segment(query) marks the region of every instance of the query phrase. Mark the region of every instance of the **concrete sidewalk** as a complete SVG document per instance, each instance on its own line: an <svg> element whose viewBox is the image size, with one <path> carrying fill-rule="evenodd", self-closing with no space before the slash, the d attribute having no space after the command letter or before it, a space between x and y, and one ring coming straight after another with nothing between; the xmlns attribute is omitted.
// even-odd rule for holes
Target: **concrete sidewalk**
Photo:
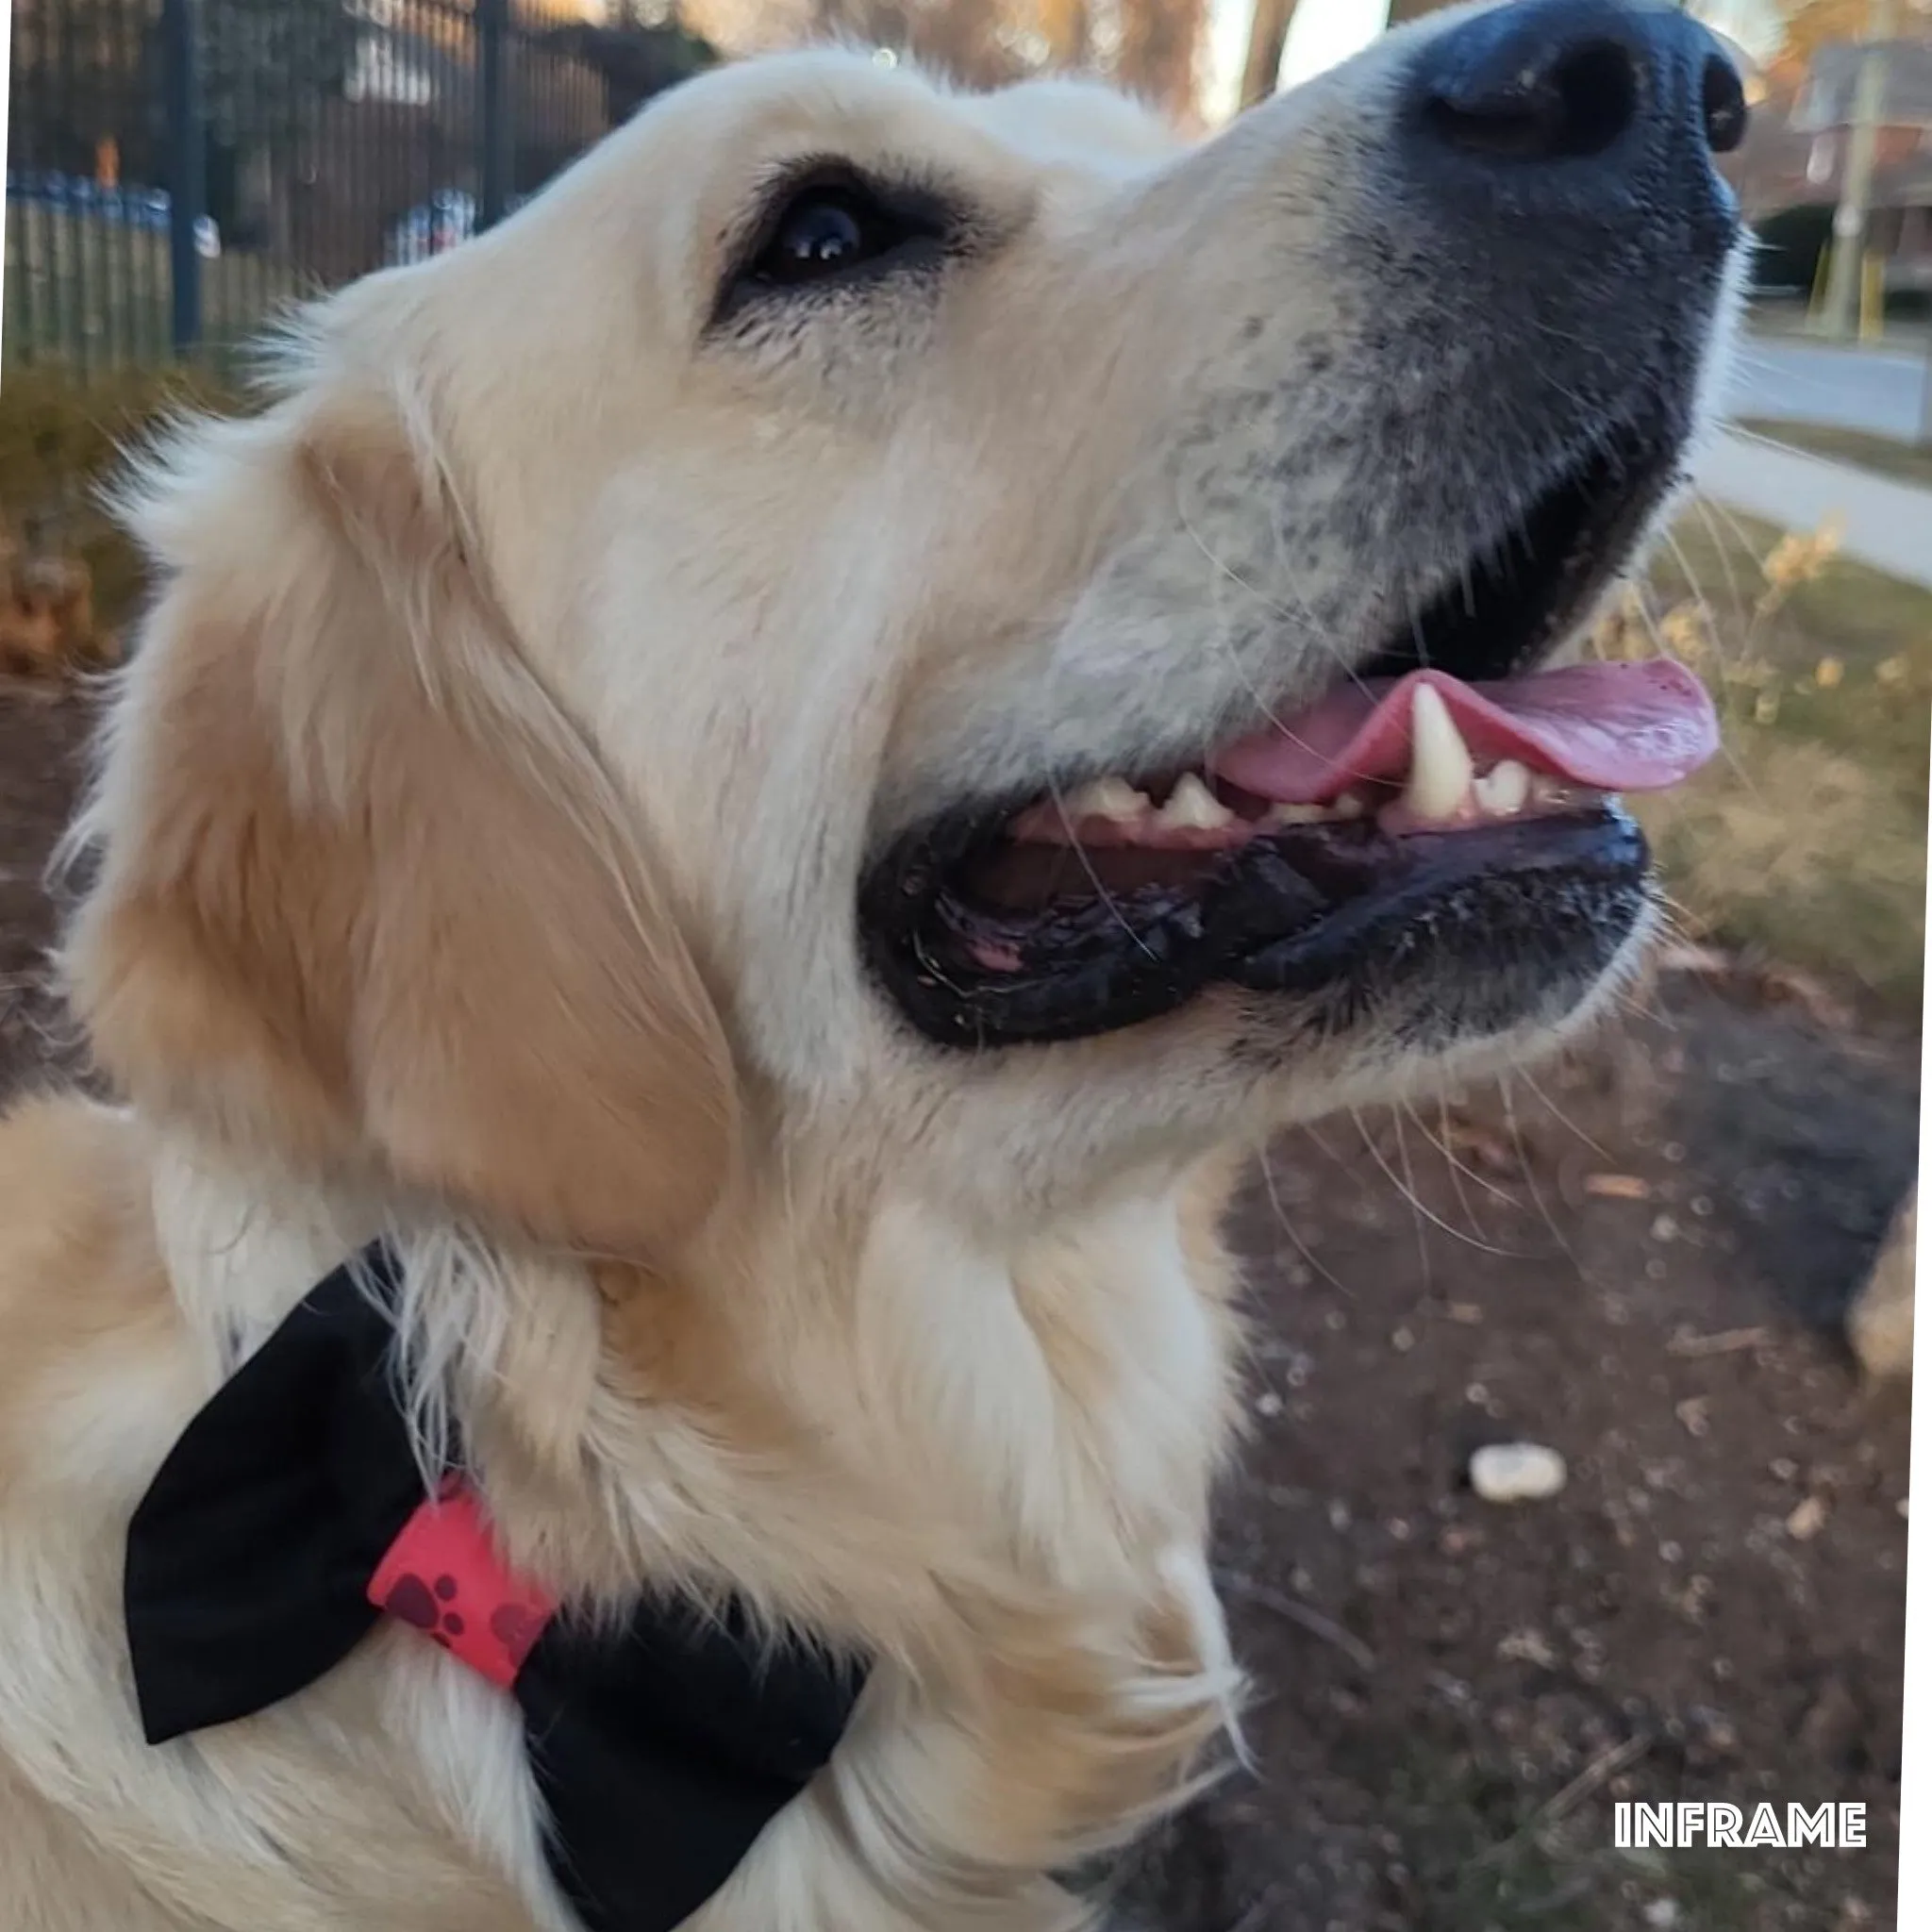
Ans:
<svg viewBox="0 0 1932 1932"><path fill-rule="evenodd" d="M1904 441L1917 436L1927 420L1928 385L1932 385L1932 355L1924 344L1857 347L1747 336L1738 346L1729 368L1724 407L1725 415L1838 425Z"/></svg>
<svg viewBox="0 0 1932 1932"><path fill-rule="evenodd" d="M1841 519L1841 549L1847 556L1893 575L1932 589L1932 490L1917 488L1806 454L1784 450L1737 433L1718 437L1694 473L1697 486L1723 505L1789 528L1807 533L1833 514Z"/></svg>

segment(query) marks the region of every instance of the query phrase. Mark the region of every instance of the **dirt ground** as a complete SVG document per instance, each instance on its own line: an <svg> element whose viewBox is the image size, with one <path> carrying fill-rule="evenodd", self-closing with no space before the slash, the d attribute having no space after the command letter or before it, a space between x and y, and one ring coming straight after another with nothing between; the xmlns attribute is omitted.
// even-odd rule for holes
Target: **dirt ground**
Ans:
<svg viewBox="0 0 1932 1932"><path fill-rule="evenodd" d="M1917 1041L1858 1032L1725 983L1679 973L1663 978L1627 1022L1532 1085L1284 1140L1238 1211L1257 1313L1252 1442L1222 1503L1222 1579L1259 1697L1248 1731L1254 1769L1237 1773L1138 1859L1131 1889L1164 1932L1837 1932L1894 1924L1908 1402L1858 1388L1834 1325L1916 1163ZM58 1020L39 985L52 919L39 880L70 808L84 722L78 706L0 690L0 1090L64 1058ZM1610 1807L1620 1797L1868 1804L1868 1851L1614 1854ZM1474 1496L1464 1473L1474 1447L1517 1439L1556 1446L1569 1461L1568 1487L1548 1501L1497 1507Z"/></svg>
<svg viewBox="0 0 1932 1932"><path fill-rule="evenodd" d="M1822 1931L1894 1924L1909 1401L1859 1390L1835 1324L1916 1164L1916 1042L1847 1039L1799 1015L1667 977L1641 1016L1563 1068L1454 1113L1446 1137L1464 1173L1440 1155L1441 1116L1333 1124L1278 1146L1239 1217L1261 1313L1253 1442L1223 1512L1222 1578L1264 1702L1254 1730L1259 1774L1235 1779L1175 1835L1158 1874L1169 1924L1191 1932L1518 1932L1651 1927ZM1615 1799L1867 1803L1870 1850L1635 1857L1610 1850ZM1464 1474L1474 1448L1517 1439L1556 1446L1569 1461L1569 1486L1552 1501L1499 1507L1476 1499Z"/></svg>

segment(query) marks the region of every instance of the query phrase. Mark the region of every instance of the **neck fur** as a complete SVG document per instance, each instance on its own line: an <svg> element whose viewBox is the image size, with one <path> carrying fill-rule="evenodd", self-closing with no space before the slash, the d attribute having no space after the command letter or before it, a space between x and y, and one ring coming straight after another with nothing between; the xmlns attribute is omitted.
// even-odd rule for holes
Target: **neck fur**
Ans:
<svg viewBox="0 0 1932 1932"><path fill-rule="evenodd" d="M774 1617L879 1643L932 1623L938 1595L1020 1587L1085 1593L1124 1588L1160 1548L1198 1541L1224 1425L1231 1317L1215 1256L1191 1220L1186 1190L1121 1203L1004 1250L910 1200L875 1199L861 1212L741 1212L675 1281L629 1266L514 1253L448 1223L401 1223L391 1209L165 1137L156 1165L156 1213L175 1293L215 1374L233 1368L327 1272L379 1234L393 1241L404 1261L403 1335L409 1403L430 1441L451 1421L467 1445L510 1557L567 1596L616 1604L645 1585L741 1594Z"/></svg>

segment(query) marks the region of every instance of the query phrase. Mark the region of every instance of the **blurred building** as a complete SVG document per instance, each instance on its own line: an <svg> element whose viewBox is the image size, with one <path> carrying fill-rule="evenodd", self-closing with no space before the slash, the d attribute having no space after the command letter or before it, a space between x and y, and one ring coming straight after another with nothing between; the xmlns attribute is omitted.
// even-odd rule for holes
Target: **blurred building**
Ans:
<svg viewBox="0 0 1932 1932"><path fill-rule="evenodd" d="M1835 42L1820 47L1794 84L1773 86L1756 107L1746 142L1726 168L1752 220L1776 223L1795 209L1817 208L1820 227L1841 192L1858 68L1866 49L1854 42ZM1870 244L1885 261L1888 287L1932 291L1932 39L1910 39L1884 43L1885 82L1871 194Z"/></svg>

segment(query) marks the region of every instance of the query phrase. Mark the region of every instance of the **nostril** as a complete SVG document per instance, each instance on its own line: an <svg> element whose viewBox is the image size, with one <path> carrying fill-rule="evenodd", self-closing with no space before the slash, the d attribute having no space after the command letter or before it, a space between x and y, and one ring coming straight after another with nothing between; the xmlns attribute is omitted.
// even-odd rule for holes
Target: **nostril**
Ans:
<svg viewBox="0 0 1932 1932"><path fill-rule="evenodd" d="M1702 81L1701 105L1706 138L1713 153L1732 152L1742 142L1748 121L1748 110L1741 82L1730 61L1715 54L1706 63Z"/></svg>
<svg viewBox="0 0 1932 1932"><path fill-rule="evenodd" d="M1589 158L1609 149L1633 123L1640 108L1641 74L1630 49L1609 39L1594 39L1557 49L1541 60L1533 58L1503 74L1485 75L1475 86L1467 81L1441 88L1431 96L1425 111L1438 137L1469 152L1489 157L1541 160Z"/></svg>
<svg viewBox="0 0 1932 1932"><path fill-rule="evenodd" d="M1552 72L1551 82L1562 105L1559 154L1579 158L1599 154L1614 143L1635 120L1639 104L1639 71L1628 49L1608 41L1586 43L1562 57Z"/></svg>

